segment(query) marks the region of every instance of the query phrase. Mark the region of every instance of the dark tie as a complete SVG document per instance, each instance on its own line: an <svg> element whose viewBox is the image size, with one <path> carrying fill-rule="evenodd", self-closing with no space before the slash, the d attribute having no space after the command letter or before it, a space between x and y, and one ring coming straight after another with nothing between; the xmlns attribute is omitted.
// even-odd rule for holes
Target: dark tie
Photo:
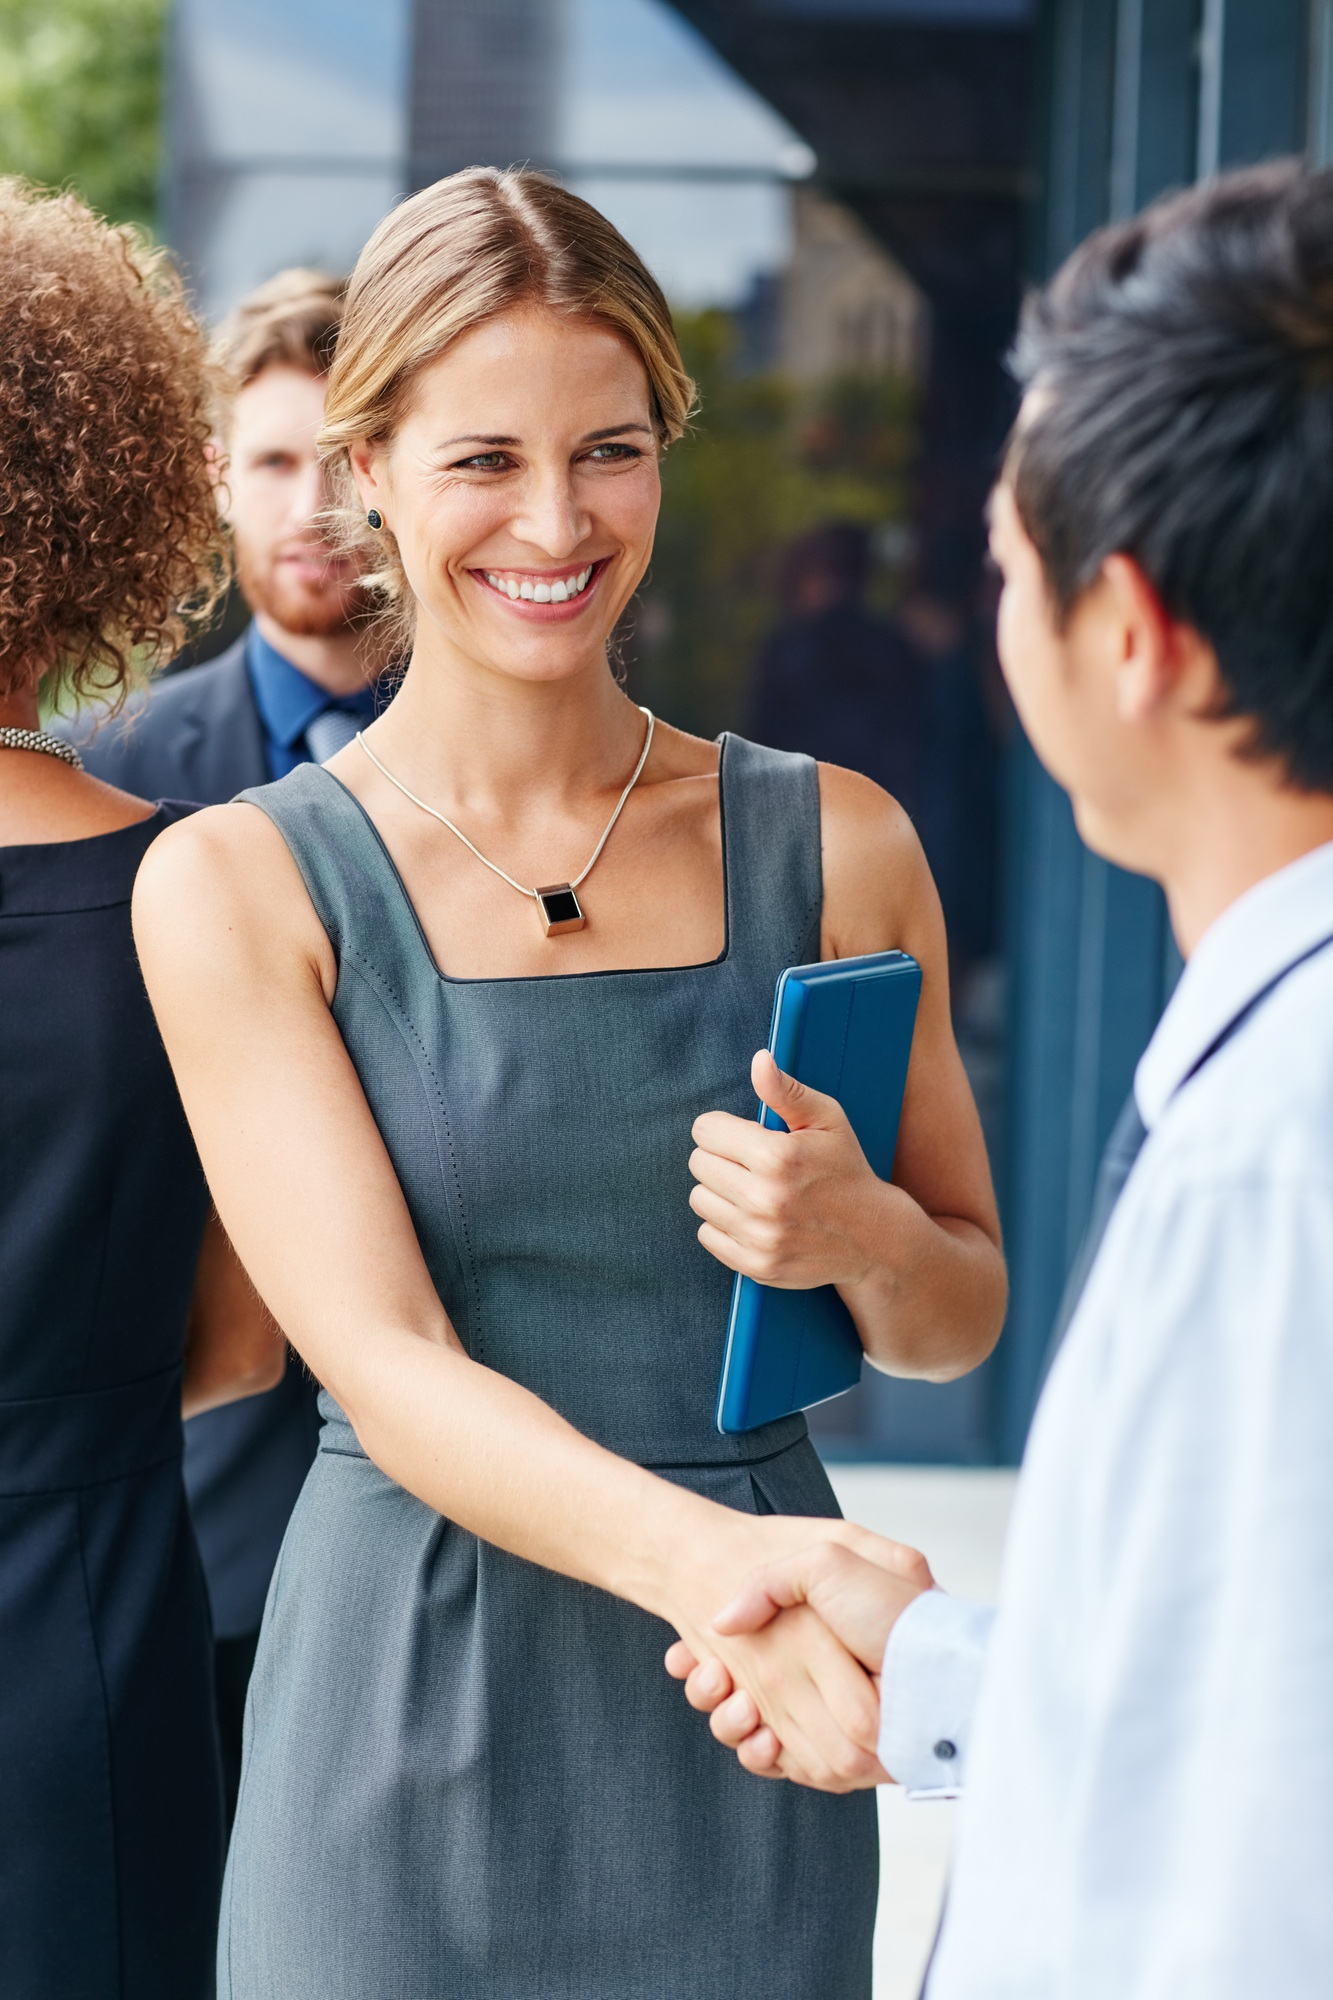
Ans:
<svg viewBox="0 0 1333 2000"><path fill-rule="evenodd" d="M311 760L317 764L325 763L351 742L362 725L362 718L342 709L330 706L314 718L306 730L304 740Z"/></svg>
<svg viewBox="0 0 1333 2000"><path fill-rule="evenodd" d="M1108 1141L1098 1173L1090 1218L1064 1292L1043 1366L1041 1381L1043 1385L1073 1318L1113 1212L1147 1135L1131 1090ZM1327 948L1333 940L1323 937L1283 967L1227 1022L1187 1072L1177 1090L1196 1076L1248 1021L1291 972Z"/></svg>
<svg viewBox="0 0 1333 2000"><path fill-rule="evenodd" d="M1042 1368L1043 1384L1072 1321L1111 1218L1147 1135L1132 1090L1120 1113L1105 1148L1096 1180L1090 1217L1063 1294Z"/></svg>

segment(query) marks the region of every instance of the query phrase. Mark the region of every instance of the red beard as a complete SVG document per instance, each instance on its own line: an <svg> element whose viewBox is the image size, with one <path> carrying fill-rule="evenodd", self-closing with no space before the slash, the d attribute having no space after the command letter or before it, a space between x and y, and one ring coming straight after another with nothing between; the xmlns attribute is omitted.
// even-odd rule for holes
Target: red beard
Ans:
<svg viewBox="0 0 1333 2000"><path fill-rule="evenodd" d="M300 637L332 637L362 627L375 607L371 595L332 564L325 578L316 582L294 574L291 566L264 552L259 555L247 549L241 536L236 537L236 567L239 586L252 611L264 613L285 631Z"/></svg>

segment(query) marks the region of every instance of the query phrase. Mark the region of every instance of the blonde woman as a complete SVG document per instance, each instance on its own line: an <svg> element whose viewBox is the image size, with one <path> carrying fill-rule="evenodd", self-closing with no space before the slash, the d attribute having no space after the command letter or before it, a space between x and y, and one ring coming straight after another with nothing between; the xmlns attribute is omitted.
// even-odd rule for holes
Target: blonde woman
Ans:
<svg viewBox="0 0 1333 2000"><path fill-rule="evenodd" d="M345 476L412 652L400 693L359 744L164 836L140 879L136 923L146 975L219 1208L260 1291L325 1388L323 1445L287 1533L260 1640L220 1948L220 1990L232 2000L627 2000L630 1995L867 1996L877 1875L873 1801L761 1784L729 1764L661 1670L671 1630L726 1660L803 1770L849 1781L873 1768L872 1684L809 1613L741 1642L709 1634L709 1619L757 1560L826 1534L836 1505L799 1418L726 1439L711 1423L732 1270L842 1287L872 1358L902 1372L946 1377L979 1361L999 1327L1004 1279L984 1151L950 1032L939 909L913 833L894 803L861 779L732 740L702 743L637 710L607 670L606 642L650 561L662 453L681 432L692 400L662 295L629 246L587 204L536 175L471 170L413 197L380 226L355 271L328 391L325 448ZM901 945L926 966L924 1009L903 1131L900 1187L879 1184L836 1118L802 1115L769 1065L755 1079L806 1128L787 1150L755 1152L750 1067L785 963Z"/></svg>

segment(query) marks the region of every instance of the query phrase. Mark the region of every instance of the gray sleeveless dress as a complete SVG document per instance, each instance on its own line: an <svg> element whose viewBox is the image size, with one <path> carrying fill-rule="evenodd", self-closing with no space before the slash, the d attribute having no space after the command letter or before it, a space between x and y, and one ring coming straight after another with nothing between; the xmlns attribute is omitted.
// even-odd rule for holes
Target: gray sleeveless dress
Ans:
<svg viewBox="0 0 1333 2000"><path fill-rule="evenodd" d="M224 1898L218 1969L222 2000L868 2000L878 1865L874 1795L833 1798L744 1774L662 1669L669 1628L632 1606L483 1544L399 1488L365 1457L346 1418L326 1394L321 1447L291 1521L270 1592L247 1712L244 1772ZM715 1500L743 1511L835 1515L837 1506L799 1416L741 1437L721 1437L712 1422L731 1278L696 1242L687 1168L692 1118L707 1107L753 1115L748 1061L766 1035L777 973L818 956L822 890L817 780L811 761L724 738L721 773L728 939L721 959L687 968L469 982L438 973L401 882L368 816L330 773L312 765L244 797L269 814L290 847L338 957L335 1015L400 1179L432 1277L460 1337L475 1359L526 1385L591 1438Z"/></svg>

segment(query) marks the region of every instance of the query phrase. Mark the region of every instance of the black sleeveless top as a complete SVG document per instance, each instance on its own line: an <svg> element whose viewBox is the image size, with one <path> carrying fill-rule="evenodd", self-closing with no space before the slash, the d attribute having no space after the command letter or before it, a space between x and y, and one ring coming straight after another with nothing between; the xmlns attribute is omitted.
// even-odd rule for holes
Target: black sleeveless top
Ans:
<svg viewBox="0 0 1333 2000"><path fill-rule="evenodd" d="M128 906L136 869L155 834L189 808L166 806L141 823L89 840L0 848L0 1801L0 1990L8 2000L197 2000L208 1995L222 1844L220 1789L211 1696L211 1639L206 1596L181 1482L180 1374L187 1318L207 1204L206 1188L135 959Z"/></svg>

